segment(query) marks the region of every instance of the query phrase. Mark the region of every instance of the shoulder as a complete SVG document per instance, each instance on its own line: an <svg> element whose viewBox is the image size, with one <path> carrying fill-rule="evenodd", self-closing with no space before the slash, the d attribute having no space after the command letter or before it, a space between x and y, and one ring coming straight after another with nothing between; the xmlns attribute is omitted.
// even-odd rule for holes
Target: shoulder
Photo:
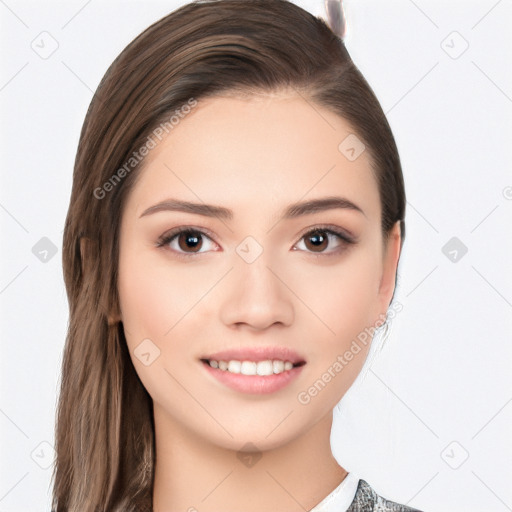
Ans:
<svg viewBox="0 0 512 512"><path fill-rule="evenodd" d="M346 512L422 512L416 509L390 501L378 495L370 485L365 481L359 478L358 486L353 500Z"/></svg>

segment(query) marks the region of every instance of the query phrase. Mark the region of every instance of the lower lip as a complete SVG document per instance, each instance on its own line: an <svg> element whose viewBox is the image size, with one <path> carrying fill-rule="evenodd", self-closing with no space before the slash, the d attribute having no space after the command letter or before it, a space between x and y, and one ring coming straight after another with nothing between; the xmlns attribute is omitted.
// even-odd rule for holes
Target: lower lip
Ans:
<svg viewBox="0 0 512 512"><path fill-rule="evenodd" d="M283 371L282 373L266 376L237 374L211 367L207 362L201 361L201 363L210 374L222 383L230 388L243 393L260 394L267 394L279 391L285 387L299 375L305 365L294 367L290 370Z"/></svg>

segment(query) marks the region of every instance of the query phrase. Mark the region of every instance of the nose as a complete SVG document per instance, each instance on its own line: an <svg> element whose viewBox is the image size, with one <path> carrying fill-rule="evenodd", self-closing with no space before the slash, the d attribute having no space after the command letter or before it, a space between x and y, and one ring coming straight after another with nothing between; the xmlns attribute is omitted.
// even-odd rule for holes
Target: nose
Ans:
<svg viewBox="0 0 512 512"><path fill-rule="evenodd" d="M222 296L220 310L221 321L227 326L239 329L244 327L249 330L264 330L275 324L287 327L293 323L294 315L293 294L286 285L286 278L276 265L267 259L264 252L256 261L249 263L242 259L236 260L234 266L222 288Z"/></svg>

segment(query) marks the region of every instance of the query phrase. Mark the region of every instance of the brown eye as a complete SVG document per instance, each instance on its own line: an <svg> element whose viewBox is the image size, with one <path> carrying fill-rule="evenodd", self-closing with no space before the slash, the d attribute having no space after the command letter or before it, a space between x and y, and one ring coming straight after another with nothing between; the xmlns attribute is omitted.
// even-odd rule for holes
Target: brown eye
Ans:
<svg viewBox="0 0 512 512"><path fill-rule="evenodd" d="M320 252L324 251L327 246L329 241L325 231L319 230L315 230L317 231L313 231L306 235L305 239L306 241L306 247L314 252Z"/></svg>
<svg viewBox="0 0 512 512"><path fill-rule="evenodd" d="M186 252L190 249L195 252L201 249L202 245L202 235L195 231L186 231L180 233L177 235L178 245L180 249Z"/></svg>
<svg viewBox="0 0 512 512"><path fill-rule="evenodd" d="M210 251L212 246L208 247L208 244L214 244L210 237L201 231L202 230L187 228L178 228L161 236L158 242L158 247L165 247L180 256L193 256Z"/></svg>
<svg viewBox="0 0 512 512"><path fill-rule="evenodd" d="M305 249L300 249L316 256L329 256L338 254L357 242L349 236L349 235L342 231L331 228L318 227L310 231L303 235L300 242L304 241Z"/></svg>

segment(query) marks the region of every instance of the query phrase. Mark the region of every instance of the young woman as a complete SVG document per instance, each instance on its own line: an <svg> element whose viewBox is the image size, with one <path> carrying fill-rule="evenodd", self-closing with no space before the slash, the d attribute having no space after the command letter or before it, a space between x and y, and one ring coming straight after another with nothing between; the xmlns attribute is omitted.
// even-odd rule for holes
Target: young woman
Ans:
<svg viewBox="0 0 512 512"><path fill-rule="evenodd" d="M331 412L358 376L370 348L369 334L382 324L394 293L397 266L404 235L405 194L400 162L393 136L375 95L352 61L342 41L325 23L287 0L217 0L186 4L147 29L125 48L107 71L90 105L80 137L63 245L63 263L70 310L57 419L54 512L174 511L205 512L414 510L380 497L367 482L340 466L330 451Z"/></svg>

